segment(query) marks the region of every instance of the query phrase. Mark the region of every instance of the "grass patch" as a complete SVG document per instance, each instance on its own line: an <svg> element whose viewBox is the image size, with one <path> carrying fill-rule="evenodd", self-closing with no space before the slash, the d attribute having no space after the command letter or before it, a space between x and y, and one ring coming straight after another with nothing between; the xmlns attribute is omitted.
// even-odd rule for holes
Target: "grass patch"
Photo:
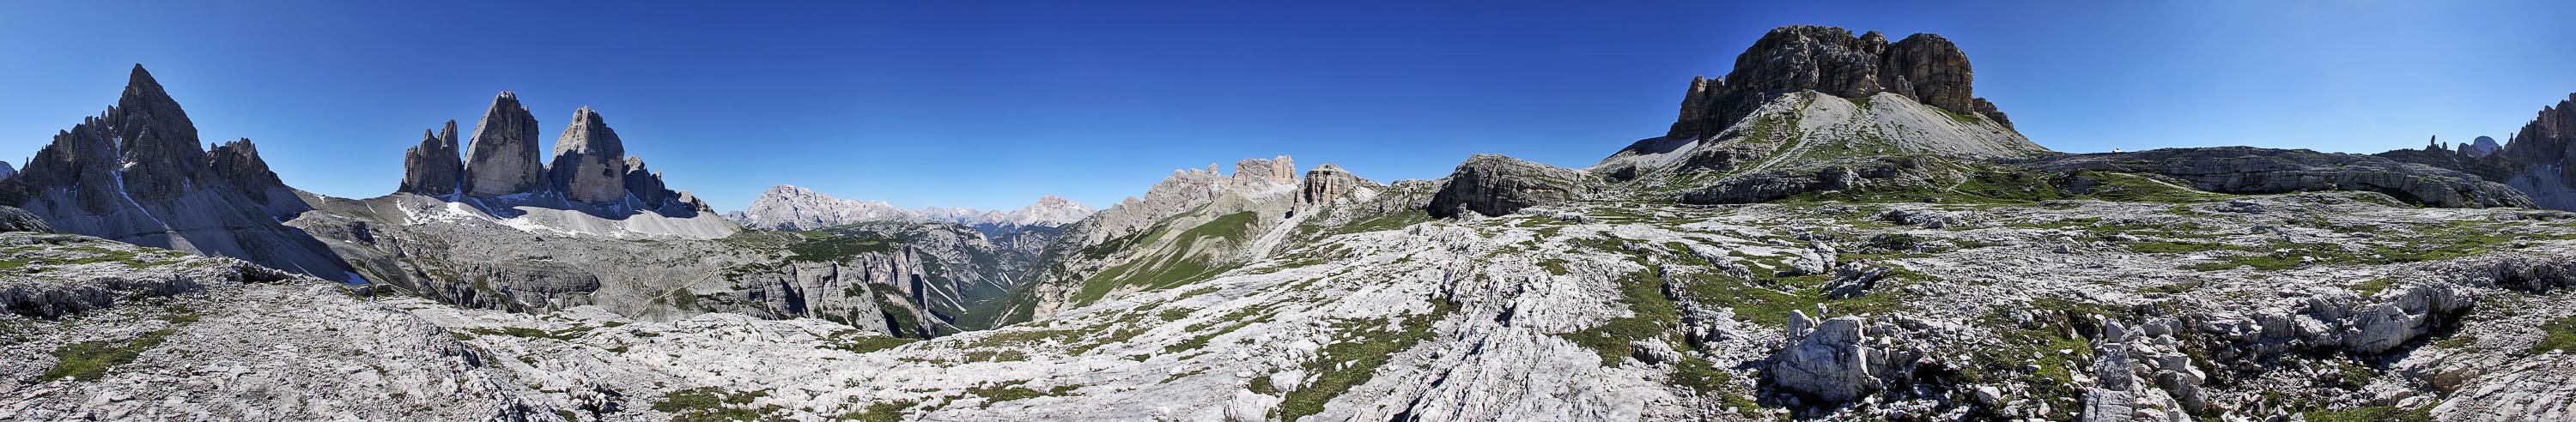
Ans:
<svg viewBox="0 0 2576 422"><path fill-rule="evenodd" d="M667 393L650 407L654 410L674 414L673 421L737 421L760 420L771 417L779 408L773 405L756 408L749 407L754 400L766 396L765 392L758 391L744 392L730 392L714 387L700 387Z"/></svg>
<svg viewBox="0 0 2576 422"><path fill-rule="evenodd" d="M2435 420L2430 414L2431 406L2410 410L2384 406L2375 406L2336 411L2312 411L2304 413L2305 420L2311 422L2431 422Z"/></svg>
<svg viewBox="0 0 2576 422"><path fill-rule="evenodd" d="M2566 317L2545 323L2541 327L2543 338L2527 351L2535 354L2545 353L2555 350L2576 350L2576 317Z"/></svg>
<svg viewBox="0 0 2576 422"><path fill-rule="evenodd" d="M888 349L915 342L917 340L891 336L860 330L853 330L836 333L827 338L825 348L840 350L861 354Z"/></svg>
<svg viewBox="0 0 2576 422"><path fill-rule="evenodd" d="M176 333L176 328L165 328L146 333L133 339L116 342L98 341L77 343L63 346L52 353L59 361L56 365L42 374L39 380L48 381L69 378L79 381L91 381L100 377L113 368L133 362L144 352L163 343L167 337Z"/></svg>

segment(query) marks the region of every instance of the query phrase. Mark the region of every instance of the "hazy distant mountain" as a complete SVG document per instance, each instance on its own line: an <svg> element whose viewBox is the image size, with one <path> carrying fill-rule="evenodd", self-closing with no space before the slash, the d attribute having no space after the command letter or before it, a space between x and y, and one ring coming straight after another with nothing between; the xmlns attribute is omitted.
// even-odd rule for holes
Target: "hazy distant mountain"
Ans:
<svg viewBox="0 0 2576 422"><path fill-rule="evenodd" d="M1043 196L1035 203L1011 212L957 207L931 207L919 209L905 209L880 201L850 200L839 199L798 186L779 185L765 192L746 209L726 214L725 218L748 227L767 229L808 230L856 223L890 221L919 222L946 222L978 227L1004 228L1060 226L1086 218L1097 210L1070 200L1050 195Z"/></svg>

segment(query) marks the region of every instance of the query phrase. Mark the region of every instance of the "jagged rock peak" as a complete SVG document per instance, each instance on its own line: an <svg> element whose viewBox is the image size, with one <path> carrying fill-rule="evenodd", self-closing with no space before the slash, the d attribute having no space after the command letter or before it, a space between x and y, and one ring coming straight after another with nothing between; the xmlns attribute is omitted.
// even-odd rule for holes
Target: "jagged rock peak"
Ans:
<svg viewBox="0 0 2576 422"><path fill-rule="evenodd" d="M124 167L122 181L130 194L150 199L172 198L187 192L207 163L204 148L200 146L197 130L182 108L142 66L136 64L116 107L109 110L105 119Z"/></svg>
<svg viewBox="0 0 2576 422"><path fill-rule="evenodd" d="M679 194L668 189L660 173L648 170L643 160L638 156L627 156L624 160L626 170L624 176L624 187L636 198L649 206L659 206Z"/></svg>
<svg viewBox="0 0 2576 422"><path fill-rule="evenodd" d="M455 120L449 120L442 130L424 130L424 138L420 145L407 149L405 153L405 176L398 191L433 196L456 194L463 183L463 164L457 138L457 126Z"/></svg>
<svg viewBox="0 0 2576 422"><path fill-rule="evenodd" d="M1891 44L1875 31L1856 36L1844 28L1804 25L1775 28L1738 56L1733 68L1723 79L1694 78L1687 90L1678 119L1667 134L1674 137L1715 134L1748 115L1773 96L1803 90L1813 90L1844 98L1862 98L1889 91L1956 113L1986 116L2009 128L2009 121L1990 103L1972 94L1973 73L1967 57L1951 41L1934 34L1916 34Z"/></svg>
<svg viewBox="0 0 2576 422"><path fill-rule="evenodd" d="M213 147L210 154L212 158L211 167L215 175L242 190L248 195L262 202L268 202L266 194L268 190L285 188L285 185L258 154L256 147L250 139L243 138Z"/></svg>
<svg viewBox="0 0 2576 422"><path fill-rule="evenodd" d="M610 203L622 201L626 194L626 169L622 142L597 113L586 106L576 111L572 121L556 142L549 171L556 191L564 194L567 199L595 203Z"/></svg>
<svg viewBox="0 0 2576 422"><path fill-rule="evenodd" d="M532 192L546 186L543 166L539 161L537 144L538 122L512 92L504 91L495 97L492 104L478 122L465 166L465 188L468 195L489 197Z"/></svg>

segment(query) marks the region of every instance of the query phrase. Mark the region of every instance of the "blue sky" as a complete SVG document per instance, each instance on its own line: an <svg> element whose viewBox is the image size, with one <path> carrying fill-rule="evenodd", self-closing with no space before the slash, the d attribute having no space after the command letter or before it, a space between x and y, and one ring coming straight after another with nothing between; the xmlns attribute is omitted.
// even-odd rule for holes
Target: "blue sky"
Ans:
<svg viewBox="0 0 2576 422"><path fill-rule="evenodd" d="M1734 56L1769 28L1803 22L1904 34L1934 32L1958 42L1975 63L1977 93L1999 103L2027 136L2069 153L2179 146L2244 145L2364 152L2421 146L2427 137L2502 136L2576 89L2576 49L2564 26L2576 13L2572 2L2225 1L1967 3L1766 2L1759 4L1627 2L1495 3L1187 2L1109 5L1092 2L923 2L742 6L509 2L458 4L356 4L377 2L98 2L0 3L0 138L0 158L18 164L59 131L113 104L131 63L145 64L187 108L208 142L248 136L289 185L333 196L370 197L390 192L401 177L401 152L425 130L454 118L468 130L497 91L516 91L553 135L578 106L593 106L668 182L730 211L773 184L799 184L839 197L887 200L901 206L1015 208L1051 193L1101 207L1139 193L1174 170L1289 153L1303 168L1333 162L1371 179L1437 178L1472 153L1498 153L1578 168L1668 125L1690 76L1725 74Z"/></svg>

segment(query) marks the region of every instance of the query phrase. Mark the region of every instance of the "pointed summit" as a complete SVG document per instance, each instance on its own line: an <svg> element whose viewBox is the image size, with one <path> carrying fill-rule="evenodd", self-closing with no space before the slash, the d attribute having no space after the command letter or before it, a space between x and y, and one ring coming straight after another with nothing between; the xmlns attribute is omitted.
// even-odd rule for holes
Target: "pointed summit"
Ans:
<svg viewBox="0 0 2576 422"><path fill-rule="evenodd" d="M558 139L549 168L556 191L564 193L567 199L600 204L620 202L627 196L625 182L627 169L622 143L613 130L608 127L601 116L586 106L576 111L572 122Z"/></svg>
<svg viewBox="0 0 2576 422"><path fill-rule="evenodd" d="M434 131L425 129L421 144L407 150L405 154L405 176L398 191L434 196L456 194L462 182L463 166L457 141L457 128L454 119L445 123L444 130Z"/></svg>
<svg viewBox="0 0 2576 422"><path fill-rule="evenodd" d="M539 160L536 140L539 136L537 120L516 98L513 92L504 91L497 95L477 125L465 166L464 186L468 195L488 197L531 192L546 185L542 165Z"/></svg>

